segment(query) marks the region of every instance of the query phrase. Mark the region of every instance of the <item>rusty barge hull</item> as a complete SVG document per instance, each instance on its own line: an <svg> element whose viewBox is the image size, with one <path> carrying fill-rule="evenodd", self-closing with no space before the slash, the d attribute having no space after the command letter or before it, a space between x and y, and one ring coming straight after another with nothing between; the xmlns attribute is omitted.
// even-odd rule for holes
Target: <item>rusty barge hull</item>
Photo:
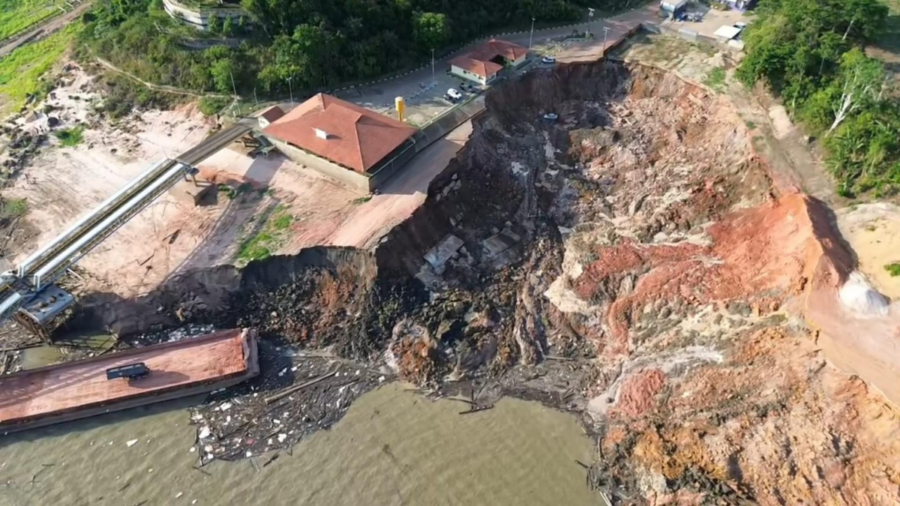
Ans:
<svg viewBox="0 0 900 506"><path fill-rule="evenodd" d="M223 331L188 339L129 350L113 354L25 371L0 377L0 435L199 394L234 385L256 376L259 372L256 333L251 329ZM106 380L106 369L137 362L144 362L152 372L148 377L130 382L124 379Z"/></svg>

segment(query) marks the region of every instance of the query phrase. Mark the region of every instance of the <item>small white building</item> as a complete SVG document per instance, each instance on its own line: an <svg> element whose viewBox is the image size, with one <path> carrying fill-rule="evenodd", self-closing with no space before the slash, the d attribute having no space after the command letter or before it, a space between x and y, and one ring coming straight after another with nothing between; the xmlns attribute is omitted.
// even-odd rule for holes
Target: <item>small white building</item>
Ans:
<svg viewBox="0 0 900 506"><path fill-rule="evenodd" d="M507 67L518 67L527 61L528 49L522 46L505 41L492 39L469 53L456 57L449 62L451 74L485 85L493 81Z"/></svg>
<svg viewBox="0 0 900 506"><path fill-rule="evenodd" d="M724 25L717 29L714 35L719 43L727 43L735 38L739 34L741 33L742 29L738 27L729 25Z"/></svg>
<svg viewBox="0 0 900 506"><path fill-rule="evenodd" d="M660 9L664 12L669 13L673 15L677 14L687 6L689 0L662 0L660 4Z"/></svg>

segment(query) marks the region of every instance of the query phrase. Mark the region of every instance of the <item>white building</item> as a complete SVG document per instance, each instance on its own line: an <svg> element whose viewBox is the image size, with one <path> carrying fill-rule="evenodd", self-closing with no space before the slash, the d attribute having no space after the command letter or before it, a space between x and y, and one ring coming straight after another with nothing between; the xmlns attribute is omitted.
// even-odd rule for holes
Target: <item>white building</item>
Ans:
<svg viewBox="0 0 900 506"><path fill-rule="evenodd" d="M507 67L518 67L526 61L528 53L528 49L519 45L496 39L492 39L469 53L456 57L450 61L450 70L453 75L473 81L483 85L489 84Z"/></svg>

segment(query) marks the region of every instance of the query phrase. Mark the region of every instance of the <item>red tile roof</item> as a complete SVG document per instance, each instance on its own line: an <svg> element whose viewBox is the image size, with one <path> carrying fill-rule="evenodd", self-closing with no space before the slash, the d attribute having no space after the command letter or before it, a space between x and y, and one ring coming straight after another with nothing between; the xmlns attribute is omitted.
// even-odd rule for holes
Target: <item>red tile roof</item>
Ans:
<svg viewBox="0 0 900 506"><path fill-rule="evenodd" d="M457 57L450 61L451 65L464 69L486 78L498 73L503 68L502 65L495 63L492 60L499 56L511 61L516 60L528 53L528 49L522 46L505 41L496 39L492 39L466 54Z"/></svg>
<svg viewBox="0 0 900 506"><path fill-rule="evenodd" d="M463 55L452 59L449 63L453 66L463 69L486 78L497 73L504 68L496 63L489 61L476 60L468 55Z"/></svg>
<svg viewBox="0 0 900 506"><path fill-rule="evenodd" d="M274 122L284 116L285 112L281 108L277 106L272 106L258 116L265 119L270 123Z"/></svg>
<svg viewBox="0 0 900 506"><path fill-rule="evenodd" d="M528 53L528 49L522 46L502 40L492 39L474 50L470 54L482 59L490 60L499 55L508 60L516 60Z"/></svg>
<svg viewBox="0 0 900 506"><path fill-rule="evenodd" d="M414 134L416 129L396 120L332 96L320 93L301 104L263 130L265 134L290 143L304 150L361 173L367 172ZM317 136L316 130L324 131L328 136L326 140Z"/></svg>

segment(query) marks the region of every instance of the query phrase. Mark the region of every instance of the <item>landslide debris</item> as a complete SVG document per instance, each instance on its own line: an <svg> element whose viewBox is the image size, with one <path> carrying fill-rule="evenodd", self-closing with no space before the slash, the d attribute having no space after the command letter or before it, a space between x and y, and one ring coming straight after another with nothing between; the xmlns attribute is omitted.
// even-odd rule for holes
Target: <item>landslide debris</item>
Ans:
<svg viewBox="0 0 900 506"><path fill-rule="evenodd" d="M815 280L837 286L848 274L851 260L831 231L828 209L804 195L773 187L765 162L755 154L744 124L725 99L658 69L602 60L536 72L487 94L488 113L477 119L469 143L431 187L426 204L371 252L332 248L305 250L295 257L276 257L235 269L190 273L131 305L98 298L83 320L130 329L192 321L253 325L305 348L331 346L340 356L362 360L442 393L465 391L479 407L502 393L532 399L580 414L588 430L598 438L600 451L586 479L615 503L690 504L758 502L787 504L843 502L890 505L900 497L898 422L895 411L860 381L826 364L803 321L783 309ZM266 434L220 421L211 433L229 435L228 455L240 456L245 442L267 440ZM271 413L260 410L251 425L275 431ZM288 414L316 422L301 402ZM542 118L549 111L559 116L554 122Z"/></svg>

